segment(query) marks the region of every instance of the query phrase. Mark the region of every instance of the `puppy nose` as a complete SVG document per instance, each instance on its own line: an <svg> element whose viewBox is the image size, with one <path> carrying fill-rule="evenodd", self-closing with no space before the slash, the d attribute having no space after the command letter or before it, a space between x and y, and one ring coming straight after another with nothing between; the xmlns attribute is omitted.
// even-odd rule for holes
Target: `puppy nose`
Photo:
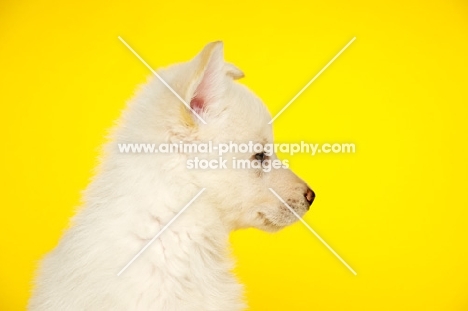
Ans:
<svg viewBox="0 0 468 311"><path fill-rule="evenodd" d="M309 204L309 206L311 205L314 200L315 196L315 194L309 187L304 195L305 198Z"/></svg>

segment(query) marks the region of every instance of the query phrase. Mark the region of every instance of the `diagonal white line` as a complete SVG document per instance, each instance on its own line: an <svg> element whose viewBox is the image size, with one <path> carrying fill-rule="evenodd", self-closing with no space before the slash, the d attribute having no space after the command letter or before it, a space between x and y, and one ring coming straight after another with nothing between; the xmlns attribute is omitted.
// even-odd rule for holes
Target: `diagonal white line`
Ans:
<svg viewBox="0 0 468 311"><path fill-rule="evenodd" d="M146 245L120 270L120 272L116 275L119 276L138 258L155 240L173 223L190 205L206 190L206 188L202 188L198 194L193 198L163 227Z"/></svg>
<svg viewBox="0 0 468 311"><path fill-rule="evenodd" d="M309 87L326 69L344 52L351 44L356 38L357 37L353 37L332 59L307 83L288 103L284 106L268 124L272 124L277 117L281 114Z"/></svg>
<svg viewBox="0 0 468 311"><path fill-rule="evenodd" d="M328 249L330 251L355 275L357 275L357 273L339 256L322 238L304 221L284 200L271 188L268 189L288 208L305 226L323 243Z"/></svg>
<svg viewBox="0 0 468 311"><path fill-rule="evenodd" d="M136 56L153 74L171 91L185 106L191 110L194 114L203 124L207 124L200 116L200 115L196 113L184 99L180 96L178 94L172 87L163 80L159 74L155 71L141 58L139 54L134 51L132 47L123 39L119 36L118 35L118 39Z"/></svg>

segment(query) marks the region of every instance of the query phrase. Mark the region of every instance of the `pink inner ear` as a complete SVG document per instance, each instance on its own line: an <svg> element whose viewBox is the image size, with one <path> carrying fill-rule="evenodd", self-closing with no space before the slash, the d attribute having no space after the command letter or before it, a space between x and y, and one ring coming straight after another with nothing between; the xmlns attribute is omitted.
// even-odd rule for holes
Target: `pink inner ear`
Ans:
<svg viewBox="0 0 468 311"><path fill-rule="evenodd" d="M204 105L204 101L202 98L195 96L197 97L192 98L190 102L190 105L193 110L197 113L201 113L203 109Z"/></svg>
<svg viewBox="0 0 468 311"><path fill-rule="evenodd" d="M209 64L205 71L203 76L201 80L194 93L195 96L191 99L190 106L195 112L200 113L206 108L206 106L212 99L216 93L216 84L214 80L215 76L211 64Z"/></svg>

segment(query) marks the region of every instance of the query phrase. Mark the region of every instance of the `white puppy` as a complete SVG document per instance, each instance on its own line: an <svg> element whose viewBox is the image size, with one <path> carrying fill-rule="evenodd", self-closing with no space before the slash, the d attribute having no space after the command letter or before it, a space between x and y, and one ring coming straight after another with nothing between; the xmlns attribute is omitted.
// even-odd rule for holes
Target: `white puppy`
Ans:
<svg viewBox="0 0 468 311"><path fill-rule="evenodd" d="M73 219L71 228L65 233L59 244L42 262L29 306L30 310L56 311L73 310L174 310L178 311L210 310L223 311L243 309L242 288L231 273L232 265L228 251L228 236L230 231L241 228L254 227L269 231L275 231L294 222L296 218L268 189L273 189L301 216L307 211L315 196L304 182L287 169L281 168L266 172L261 169L235 169L230 165L225 169L212 170L188 169L187 160L193 159L194 155L181 152L169 154L120 154L117 143L155 143L204 142L223 143L231 141L242 142L272 143L271 117L261 101L245 87L233 80L243 76L241 70L223 61L223 47L221 42L214 42L207 45L193 60L158 72L161 76L192 108L208 124L205 124L156 78L150 80L129 104L105 149L105 154L96 176L85 193L84 206ZM207 189L121 275L116 274L203 188ZM276 159L274 154L268 156L261 152L246 154L233 151L224 155L225 158L263 161ZM217 152L195 155L204 159L217 159Z"/></svg>

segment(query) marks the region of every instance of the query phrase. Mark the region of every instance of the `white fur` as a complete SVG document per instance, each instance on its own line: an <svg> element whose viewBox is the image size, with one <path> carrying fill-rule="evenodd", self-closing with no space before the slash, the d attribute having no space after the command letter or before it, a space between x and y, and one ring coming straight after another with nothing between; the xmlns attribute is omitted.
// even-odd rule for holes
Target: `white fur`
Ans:
<svg viewBox="0 0 468 311"><path fill-rule="evenodd" d="M192 61L160 71L161 76L188 102L199 96L205 105L197 111L208 123L202 125L158 79L151 79L129 104L105 149L105 154L96 176L85 193L83 206L73 220L71 228L65 233L57 247L43 260L29 306L29 310L127 310L243 310L242 288L231 274L232 265L228 249L228 236L230 231L241 228L254 227L270 231L275 231L295 221L295 217L269 192L268 187L273 188L302 215L306 212L308 205L304 198L307 185L288 170L280 169L266 173L256 170L187 170L186 160L194 155L183 154L120 154L116 143L198 142L211 140L215 142L244 141L272 142L271 128L268 124L270 116L261 101L246 88L232 80L243 76L242 72L232 65L224 63L221 42L210 44ZM116 276L127 262L204 187L208 188L122 275ZM250 158L254 155L228 154L240 158ZM206 154L204 158L216 158L216 154Z"/></svg>

